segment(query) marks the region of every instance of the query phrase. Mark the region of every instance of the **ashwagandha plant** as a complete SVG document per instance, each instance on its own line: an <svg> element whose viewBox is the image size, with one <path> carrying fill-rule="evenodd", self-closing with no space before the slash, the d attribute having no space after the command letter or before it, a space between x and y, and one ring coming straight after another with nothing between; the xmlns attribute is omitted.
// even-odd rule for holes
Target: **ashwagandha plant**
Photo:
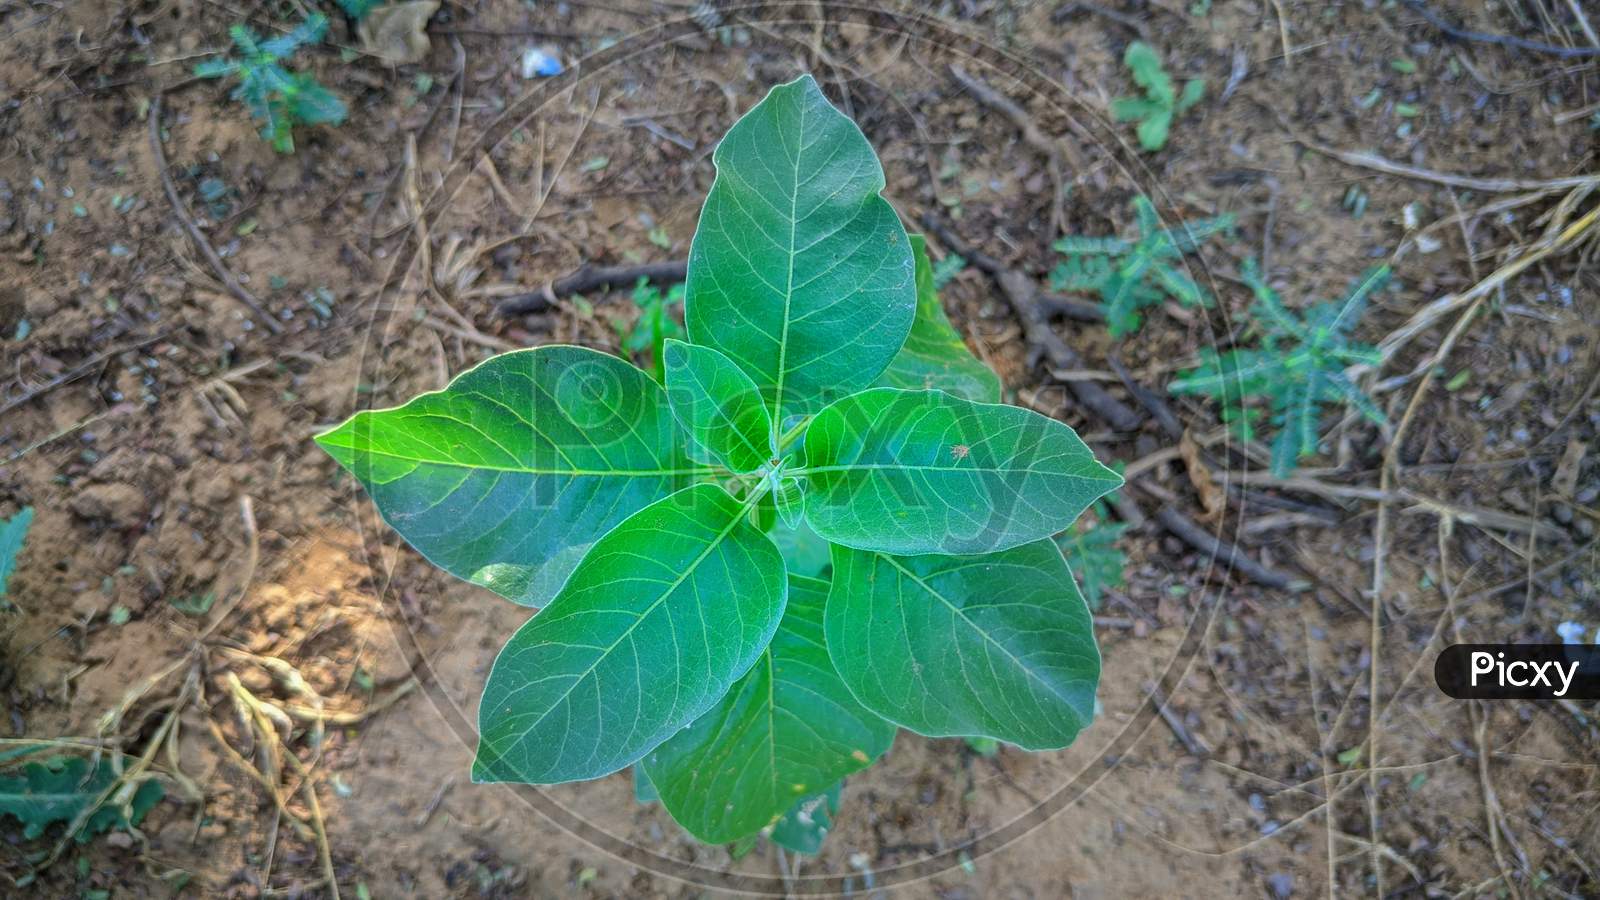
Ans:
<svg viewBox="0 0 1600 900"><path fill-rule="evenodd" d="M1181 95L1164 69L1158 51L1142 41L1134 41L1128 45L1124 55L1124 63L1135 81L1144 91L1145 97L1126 97L1113 100L1111 107L1112 118L1120 122L1137 121L1136 133L1142 148L1147 151L1156 151L1164 148L1174 118L1196 104L1204 95L1205 79L1193 79L1184 84Z"/></svg>
<svg viewBox="0 0 1600 900"><path fill-rule="evenodd" d="M1050 273L1050 282L1056 290L1096 293L1104 306L1109 332L1115 338L1137 331L1143 321L1139 310L1159 303L1168 296L1187 307L1208 307L1213 303L1210 295L1181 268L1182 256L1194 252L1208 237L1231 230L1235 218L1230 214L1188 221L1163 229L1151 200L1139 194L1133 201L1138 234L1132 238L1065 236L1057 240L1052 246L1065 257Z"/></svg>
<svg viewBox="0 0 1600 900"><path fill-rule="evenodd" d="M231 27L230 33L238 57L205 60L195 66L195 75L204 78L237 77L238 83L231 96L245 103L253 117L262 121L261 136L279 152L294 152L293 129L294 125L339 124L345 120L346 109L342 101L308 73L290 71L281 64L302 46L320 41L327 28L327 18L320 14L313 14L290 32L263 41L241 23Z"/></svg>
<svg viewBox="0 0 1600 900"><path fill-rule="evenodd" d="M362 483L386 521L434 564L520 604L543 607L512 636L492 666L479 707L474 781L552 783L598 778L638 763L666 811L703 842L730 842L830 811L835 786L888 751L898 725L928 736L987 736L1031 751L1066 747L1092 719L1100 665L1090 614L1052 537L1068 527L1093 500L1122 483L1064 423L998 401L1000 381L969 354L939 307L926 254L881 194L885 175L864 136L807 77L777 87L733 126L714 152L716 174L691 244L684 301L688 341L665 341L665 385L621 359L577 346L544 346L500 355L398 408L361 412L316 440ZM774 534L830 543L826 567L779 549Z"/></svg>
<svg viewBox="0 0 1600 900"><path fill-rule="evenodd" d="M1271 443L1271 472L1281 478L1291 473L1301 459L1317 452L1324 404L1356 407L1367 419L1380 424L1386 420L1382 410L1344 373L1349 366L1376 366L1381 360L1378 348L1353 341L1350 336L1372 295L1387 283L1391 270L1387 265L1373 268L1356 281L1342 301L1317 303L1298 316L1285 307L1280 296L1262 278L1253 259L1242 265L1240 275L1255 297L1250 309L1260 348L1202 352L1201 366L1180 375L1168 388L1174 394L1205 394L1221 401L1223 418L1243 440L1255 439L1262 416L1260 405L1245 406L1246 399L1259 398L1268 409L1268 422L1277 432Z"/></svg>

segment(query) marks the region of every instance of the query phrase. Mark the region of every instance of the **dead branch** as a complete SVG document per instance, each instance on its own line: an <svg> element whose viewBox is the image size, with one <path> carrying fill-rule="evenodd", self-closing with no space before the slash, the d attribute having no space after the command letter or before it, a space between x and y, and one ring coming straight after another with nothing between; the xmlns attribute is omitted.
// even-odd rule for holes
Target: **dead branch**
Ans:
<svg viewBox="0 0 1600 900"><path fill-rule="evenodd" d="M1055 369L1073 370L1083 368L1082 360L1051 328L1038 300L1038 291L1033 279L1004 265L992 257L968 247L946 226L930 214L924 214L921 220L924 227L951 251L961 256L993 280L1023 325L1031 356L1047 358ZM1091 381L1070 381L1065 384L1082 404L1119 431L1134 431L1143 423L1145 416L1112 396L1100 385Z"/></svg>
<svg viewBox="0 0 1600 900"><path fill-rule="evenodd" d="M560 299L571 295L631 286L641 277L664 285L685 281L687 261L678 260L634 265L610 266L585 265L571 274L547 284L538 290L509 296L496 307L496 314L507 317L548 310Z"/></svg>

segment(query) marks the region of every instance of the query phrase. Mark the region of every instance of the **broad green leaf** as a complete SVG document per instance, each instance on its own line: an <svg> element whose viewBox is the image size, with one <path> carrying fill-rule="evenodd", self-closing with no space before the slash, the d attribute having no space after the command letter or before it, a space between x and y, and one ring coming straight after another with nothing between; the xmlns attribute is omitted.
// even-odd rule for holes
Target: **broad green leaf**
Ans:
<svg viewBox="0 0 1600 900"><path fill-rule="evenodd" d="M880 387L840 400L817 415L806 432L807 478L806 517L818 535L836 544L900 554L991 552L1047 537L1068 527L1093 500L1120 485L1122 478L1095 460L1093 454L1067 425L1023 408L970 402L938 391L905 391Z"/></svg>
<svg viewBox="0 0 1600 900"><path fill-rule="evenodd" d="M910 333L901 349L877 381L879 386L913 389L937 389L971 400L997 403L1001 396L1001 384L998 376L972 354L946 315L933 282L933 268L926 254L925 237L911 234L910 238L916 269L917 309Z"/></svg>
<svg viewBox="0 0 1600 900"><path fill-rule="evenodd" d="M834 546L834 577L825 618L828 651L840 676L863 705L895 723L927 736L989 737L1031 750L1064 748L1092 718L1100 665L1090 614L1055 543L1045 539L996 553L973 556L895 556Z"/></svg>
<svg viewBox="0 0 1600 900"><path fill-rule="evenodd" d="M648 376L616 357L579 347L549 346L500 355L459 376L442 391L424 394L397 408L360 412L316 441L364 485L386 521L435 565L524 605L542 605L558 590L589 545L629 515L685 485L706 469L694 465L681 451L665 392Z"/></svg>
<svg viewBox="0 0 1600 900"><path fill-rule="evenodd" d="M9 577L15 568L16 560L34 516L33 507L23 507L18 513L8 519L0 519L0 599L6 596Z"/></svg>
<svg viewBox="0 0 1600 900"><path fill-rule="evenodd" d="M710 347L687 344L676 340L666 340L664 347L667 393L673 413L690 437L690 452L701 462L722 464L736 472L752 472L767 464L775 455L770 417L759 393L747 375L727 357Z"/></svg>
<svg viewBox="0 0 1600 900"><path fill-rule="evenodd" d="M23 837L30 840L39 837L53 824L71 824L92 807L119 777L108 756L91 769L89 762L81 757L58 758L24 764L16 774L0 777L0 815L13 817L24 825ZM126 829L136 826L147 812L162 798L164 791L159 781L148 779L139 784L125 807L118 806L115 797L110 797L88 816L74 836L81 843L112 828Z"/></svg>
<svg viewBox="0 0 1600 900"><path fill-rule="evenodd" d="M654 749L645 759L645 768L665 807L684 828L701 840L712 844L735 840L773 824L801 798L829 787L848 774L863 769L890 748L896 727L861 707L835 673L823 638L823 617L828 595L827 582L790 576L788 607L768 649L751 669L710 712Z"/></svg>
<svg viewBox="0 0 1600 900"><path fill-rule="evenodd" d="M860 129L828 102L810 75L775 88L732 127L713 154L717 172L692 241L687 270L686 323L692 342L714 347L736 362L753 379L772 413L773 427L781 430L790 416L814 412L831 400L872 384L905 342L917 307L913 263L907 236L890 204L879 195L885 184L882 169Z"/></svg>
<svg viewBox="0 0 1600 900"><path fill-rule="evenodd" d="M843 781L826 790L802 799L773 825L770 836L774 843L794 852L810 855L818 854L840 808Z"/></svg>
<svg viewBox="0 0 1600 900"><path fill-rule="evenodd" d="M630 765L710 709L757 660L778 627L788 590L782 558L771 542L748 522L748 507L714 484L700 484L677 492L633 514L595 543L556 598L516 632L494 661L479 708L480 741L472 775L476 782L556 783L600 777Z"/></svg>

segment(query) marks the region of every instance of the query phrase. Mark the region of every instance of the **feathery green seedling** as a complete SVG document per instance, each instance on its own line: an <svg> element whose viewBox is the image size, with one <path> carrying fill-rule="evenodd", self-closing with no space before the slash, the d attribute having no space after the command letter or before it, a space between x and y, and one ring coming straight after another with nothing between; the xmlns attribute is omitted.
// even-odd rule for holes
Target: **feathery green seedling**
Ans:
<svg viewBox="0 0 1600 900"><path fill-rule="evenodd" d="M1351 366L1375 366L1382 360L1379 349L1353 341L1350 336L1373 293L1385 286L1392 270L1382 265L1363 274L1342 301L1317 303L1298 316L1286 307L1278 293L1263 281L1253 260L1247 260L1240 274L1255 296L1251 312L1260 347L1253 349L1236 349L1220 354L1213 350L1202 351L1202 365L1175 378L1169 389L1175 394L1202 394L1220 400L1223 418L1243 440L1256 438L1262 414L1259 406L1245 404L1251 398L1262 400L1269 411L1268 423L1277 432L1271 443L1271 471L1280 478L1289 475L1301 459L1317 452L1324 403L1355 407L1368 419L1382 425L1385 414L1344 373Z"/></svg>
<svg viewBox="0 0 1600 900"><path fill-rule="evenodd" d="M1064 236L1052 246L1066 257L1051 271L1050 282L1056 290L1097 293L1105 307L1108 328L1112 337L1121 337L1139 329L1143 318L1137 310L1160 303L1163 297L1171 297L1182 305L1208 307L1213 303L1208 293L1180 267L1183 255L1194 252L1208 237L1231 229L1235 219L1229 214L1181 223L1170 228L1160 228L1158 216L1149 199L1141 195L1133 199L1138 235L1132 238Z"/></svg>
<svg viewBox="0 0 1600 900"><path fill-rule="evenodd" d="M717 171L691 243L684 297L687 341L663 340L664 384L618 357L560 344L503 354L396 409L364 411L316 440L361 482L387 522L436 565L516 602L540 608L499 652L481 699L475 781L549 783L598 778L635 765L637 795L655 798L697 839L748 849L762 831L787 847L815 846L838 804L837 785L887 752L899 726L933 737L986 737L1032 751L1066 747L1093 718L1100 666L1090 613L1054 540L1091 502L1122 483L1064 423L999 402L1000 380L969 353L942 310L921 238L907 234L883 192L885 175L864 135L807 76L777 87L733 126L712 155Z"/></svg>
<svg viewBox="0 0 1600 900"><path fill-rule="evenodd" d="M680 284L672 285L665 295L646 278L640 277L633 290L631 298L640 311L636 319L630 323L624 322L620 317L612 321L624 353L638 355L648 350L657 381L664 383L666 374L664 348L666 340L682 340L686 334L673 309L681 310L684 296L684 287Z"/></svg>
<svg viewBox="0 0 1600 900"><path fill-rule="evenodd" d="M1158 151L1165 145L1174 118L1194 105L1204 96L1205 80L1198 78L1188 81L1179 94L1170 77L1163 68L1160 55L1143 41L1133 41L1125 51L1124 64L1130 71L1134 80L1144 91L1145 97L1126 97L1115 99L1110 107L1113 118L1118 122L1138 121L1136 131L1141 147L1147 151Z"/></svg>
<svg viewBox="0 0 1600 900"><path fill-rule="evenodd" d="M279 152L292 153L294 149L292 129L296 125L337 124L344 122L346 109L342 101L317 81L313 74L288 70L281 64L302 46L319 42L327 29L327 18L320 14L313 14L289 33L262 40L241 23L231 27L230 32L238 57L207 60L196 65L194 74L203 78L237 77L239 83L230 96L245 103L253 117L262 121L261 136Z"/></svg>

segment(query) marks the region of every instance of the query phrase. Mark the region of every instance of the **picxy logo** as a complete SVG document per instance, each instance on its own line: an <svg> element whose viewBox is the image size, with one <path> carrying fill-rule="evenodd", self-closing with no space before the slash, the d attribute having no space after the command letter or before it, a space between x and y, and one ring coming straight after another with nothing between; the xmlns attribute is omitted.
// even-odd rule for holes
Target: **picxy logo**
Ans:
<svg viewBox="0 0 1600 900"><path fill-rule="evenodd" d="M1555 660L1538 661L1523 659L1506 659L1507 654L1503 651L1492 653L1485 651L1475 651L1470 654L1470 683L1475 688L1479 686L1481 675L1487 683L1491 674L1496 685L1503 687L1535 688L1541 686L1552 688L1556 686L1551 674L1561 680L1560 690L1551 690L1551 696L1559 698L1566 696L1579 667L1579 661L1574 660L1565 668Z"/></svg>
<svg viewBox="0 0 1600 900"><path fill-rule="evenodd" d="M1600 699L1600 645L1524 644L1472 644L1449 646L1439 656L1434 666L1436 682L1444 693L1458 699L1578 700Z"/></svg>

